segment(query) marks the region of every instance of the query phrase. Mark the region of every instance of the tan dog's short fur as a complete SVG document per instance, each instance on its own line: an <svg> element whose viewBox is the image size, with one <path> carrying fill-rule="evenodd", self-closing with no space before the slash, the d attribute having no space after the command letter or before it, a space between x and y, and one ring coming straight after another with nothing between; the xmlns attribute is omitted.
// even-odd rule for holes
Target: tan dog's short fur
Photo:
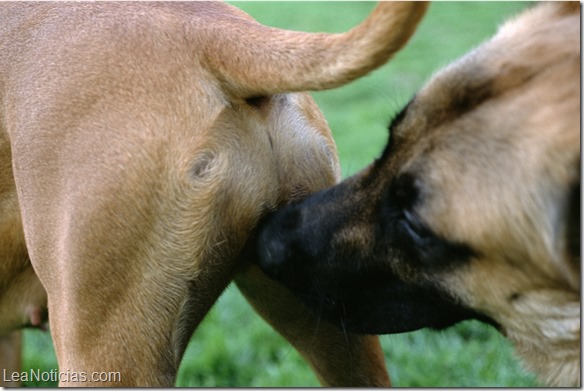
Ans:
<svg viewBox="0 0 584 391"><path fill-rule="evenodd" d="M303 300L334 322L340 320L348 330L372 334L400 332L425 327L441 328L472 317L494 324L512 341L527 367L537 373L544 384L556 386L576 386L580 385L580 162L580 6L577 2L540 4L531 8L503 26L493 38L437 74L390 123L390 141L382 156L364 171L338 185L276 213L263 227L258 246L264 270L296 292Z"/></svg>
<svg viewBox="0 0 584 391"><path fill-rule="evenodd" d="M39 312L49 304L51 330L61 373L121 372L121 382L83 382L61 379L62 385L171 386L189 337L232 278L255 308L304 355L324 385L389 385L377 337L350 336L310 316L302 329L294 320L307 315L288 291L267 279L255 266L247 265L239 254L260 218L271 210L335 183L340 177L335 147L326 123L310 96L300 91L330 88L344 84L382 64L410 38L426 7L423 3L381 4L363 24L345 34L305 34L264 27L230 5L212 2L170 3L4 3L0 4L0 333L4 335L21 326L40 323Z"/></svg>

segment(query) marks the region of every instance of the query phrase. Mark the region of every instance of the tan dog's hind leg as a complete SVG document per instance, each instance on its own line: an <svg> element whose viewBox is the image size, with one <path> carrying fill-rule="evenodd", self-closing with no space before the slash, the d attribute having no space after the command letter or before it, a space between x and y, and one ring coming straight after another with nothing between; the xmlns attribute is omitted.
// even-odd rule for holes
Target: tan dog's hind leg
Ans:
<svg viewBox="0 0 584 391"><path fill-rule="evenodd" d="M130 257L124 254L108 254L106 248L101 258L96 254L81 256L72 251L72 255L62 258L67 266L59 269L50 266L59 263L52 258L40 268L49 293L50 325L60 369L59 385L64 386L113 386L117 387L140 386L170 387L174 385L177 370L189 337L227 283L228 277L221 280L211 273L222 273L216 268L202 265L200 273L178 267L173 256L158 252L148 257ZM74 263L70 259L93 259L91 263ZM128 251L143 252L138 248L129 248ZM83 245L84 241L79 236L74 238ZM113 240L104 236L102 240ZM80 264L85 270L80 272Z"/></svg>
<svg viewBox="0 0 584 391"><path fill-rule="evenodd" d="M192 198L174 193L177 180L161 180L157 178L175 178L158 168L160 160L144 159L154 165L119 164L109 163L147 153L148 149L143 145L137 146L138 150L112 156L105 168L95 169L92 162L80 157L87 150L74 151L63 146L63 155L76 162L74 166L52 168L47 158L41 168L35 162L44 161L33 154L38 151L42 154L45 146L37 145L29 154L21 153L17 159L15 173L18 185L28 190L20 193L23 223L31 260L47 292L50 314L50 325L60 369L60 385L75 386L172 386L184 349L192 332L229 281L232 265L217 259L231 259L224 249L232 244L228 242L222 247L211 229L210 218L198 204L184 205ZM201 193L214 190L211 185L202 189L193 202L206 202L209 196ZM25 172L37 175L18 175Z"/></svg>
<svg viewBox="0 0 584 391"><path fill-rule="evenodd" d="M0 336L0 387L15 387L20 385L19 381L12 381L12 374L16 373L20 374L21 370L21 331L16 331L8 335Z"/></svg>
<svg viewBox="0 0 584 391"><path fill-rule="evenodd" d="M346 333L318 318L301 305L287 289L269 279L255 266L250 266L235 278L237 286L256 311L261 316L296 348L309 363L323 386L390 387L390 380L385 366L383 353L377 336L362 336Z"/></svg>

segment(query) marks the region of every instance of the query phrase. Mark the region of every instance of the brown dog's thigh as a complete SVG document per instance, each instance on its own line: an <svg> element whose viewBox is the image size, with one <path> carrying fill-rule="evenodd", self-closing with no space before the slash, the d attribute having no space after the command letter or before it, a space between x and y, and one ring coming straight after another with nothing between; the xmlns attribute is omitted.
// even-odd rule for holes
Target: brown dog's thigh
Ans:
<svg viewBox="0 0 584 391"><path fill-rule="evenodd" d="M198 281L193 271L193 262L181 252L182 248L162 239L151 240L154 235L152 227L162 225L153 216L153 224L136 223L143 214L133 208L123 208L126 197L110 197L107 210L98 203L75 201L76 205L84 206L71 221L67 220L68 211L55 206L52 221L56 221L54 230L45 229L41 222L49 212L28 214L29 246L33 265L47 291L51 330L60 370L59 384L68 386L163 387L173 386L181 355L195 324L194 314L201 318L216 298L212 293L193 302L193 292L208 292L216 285L223 288L202 272ZM100 199L97 195L87 192L87 199ZM173 230L162 230L172 236Z"/></svg>
<svg viewBox="0 0 584 391"><path fill-rule="evenodd" d="M362 336L346 333L318 318L304 308L288 290L268 278L255 266L249 266L235 278L236 285L256 311L275 329L293 345L309 363L323 386L351 386L355 387L390 386L390 380L386 370L383 353L377 336Z"/></svg>
<svg viewBox="0 0 584 391"><path fill-rule="evenodd" d="M79 292L70 291L60 296L49 293L50 319L51 331L59 364L60 373L59 386L88 387L102 386L107 387L173 387L178 364L172 341L172 328L162 303L150 299L144 290L132 289L120 291L120 287L115 287L121 297L114 299L89 301L81 300ZM53 298L62 302L53 306Z"/></svg>
<svg viewBox="0 0 584 391"><path fill-rule="evenodd" d="M0 336L0 371L2 371L0 378L0 387L12 387L19 386L20 382L16 382L12 381L12 373L21 373L21 331L15 331L8 335Z"/></svg>

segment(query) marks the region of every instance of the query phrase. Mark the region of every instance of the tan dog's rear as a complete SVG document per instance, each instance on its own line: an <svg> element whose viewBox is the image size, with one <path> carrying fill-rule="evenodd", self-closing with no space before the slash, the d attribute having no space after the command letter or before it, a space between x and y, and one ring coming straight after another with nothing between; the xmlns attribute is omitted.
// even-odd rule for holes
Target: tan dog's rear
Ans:
<svg viewBox="0 0 584 391"><path fill-rule="evenodd" d="M264 226L258 246L264 270L296 292L303 300L332 321L341 321L348 330L370 334L402 332L425 327L443 328L462 320L474 318L494 324L512 341L528 368L536 372L545 384L560 386L580 385L580 163L580 3L539 4L503 26L493 38L437 74L392 121L390 140L382 156L364 171L338 185L276 213Z"/></svg>
<svg viewBox="0 0 584 391"><path fill-rule="evenodd" d="M263 27L242 12L221 2L185 3L5 3L0 5L0 155L1 257L0 292L3 306L0 330L4 333L30 323L30 309L50 307L50 323L61 374L60 380L63 385L171 386L190 335L232 278L256 309L305 356L324 385L389 385L377 338L348 335L309 316L302 330L295 320L307 314L286 289L266 279L255 266L246 266L239 252L259 220L268 211L335 183L340 178L335 148L325 121L308 94L290 92L331 88L348 82L385 62L412 34L426 7L421 3L381 4L363 24L345 34L304 34Z"/></svg>

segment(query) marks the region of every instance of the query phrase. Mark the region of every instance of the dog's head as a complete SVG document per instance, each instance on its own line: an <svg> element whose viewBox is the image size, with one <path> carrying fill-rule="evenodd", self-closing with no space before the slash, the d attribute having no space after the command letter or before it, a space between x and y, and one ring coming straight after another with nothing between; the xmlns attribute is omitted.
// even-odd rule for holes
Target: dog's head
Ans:
<svg viewBox="0 0 584 391"><path fill-rule="evenodd" d="M567 361L579 354L580 214L580 31L579 4L541 4L506 24L491 40L437 74L390 123L390 140L381 157L359 174L300 203L284 208L266 221L259 237L260 263L267 273L285 284L318 312L354 331L365 333L394 333L426 327L444 327L464 319L478 318L496 325L522 349L532 349L532 356L545 355L550 346L572 346L576 351L563 352ZM548 374L548 381L559 383L566 374ZM530 364L537 369L546 371L541 357Z"/></svg>

